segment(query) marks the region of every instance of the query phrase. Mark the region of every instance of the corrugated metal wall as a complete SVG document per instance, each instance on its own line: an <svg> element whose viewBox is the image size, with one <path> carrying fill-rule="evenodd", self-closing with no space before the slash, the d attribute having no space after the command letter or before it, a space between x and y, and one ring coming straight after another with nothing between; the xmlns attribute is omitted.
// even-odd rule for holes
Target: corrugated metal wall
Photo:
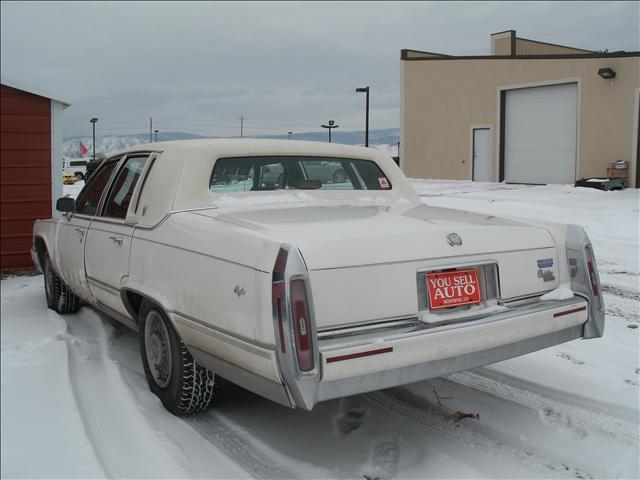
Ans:
<svg viewBox="0 0 640 480"><path fill-rule="evenodd" d="M51 195L51 100L43 97L2 85L0 89L0 267L1 271L29 269L33 267L30 256L31 239L34 220L40 218L50 218L52 214Z"/></svg>

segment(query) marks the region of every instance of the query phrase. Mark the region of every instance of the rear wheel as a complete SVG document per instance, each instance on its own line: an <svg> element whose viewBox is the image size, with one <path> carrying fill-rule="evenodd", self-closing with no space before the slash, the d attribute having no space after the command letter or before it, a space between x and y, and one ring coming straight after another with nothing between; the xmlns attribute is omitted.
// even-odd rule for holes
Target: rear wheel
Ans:
<svg viewBox="0 0 640 480"><path fill-rule="evenodd" d="M77 312L80 307L80 300L69 288L54 271L48 253L45 253L44 262L44 278L47 307L61 314L73 313Z"/></svg>
<svg viewBox="0 0 640 480"><path fill-rule="evenodd" d="M159 397L165 408L175 415L186 415L205 410L212 406L215 400L217 385L217 379L214 373L197 363L184 344L162 310L150 302L145 301L141 306L140 313L140 327L139 331L140 347L143 366L150 390Z"/></svg>

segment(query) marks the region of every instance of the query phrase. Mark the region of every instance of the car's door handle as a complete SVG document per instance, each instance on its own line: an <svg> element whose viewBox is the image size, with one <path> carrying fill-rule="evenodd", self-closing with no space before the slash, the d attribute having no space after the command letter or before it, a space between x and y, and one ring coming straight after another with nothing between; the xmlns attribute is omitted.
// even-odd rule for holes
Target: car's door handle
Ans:
<svg viewBox="0 0 640 480"><path fill-rule="evenodd" d="M75 232L76 231L82 235L80 236L84 236L85 232L85 230L80 228L75 228Z"/></svg>
<svg viewBox="0 0 640 480"><path fill-rule="evenodd" d="M109 238L111 239L116 243L121 246L123 242L123 238L119 236L110 236Z"/></svg>

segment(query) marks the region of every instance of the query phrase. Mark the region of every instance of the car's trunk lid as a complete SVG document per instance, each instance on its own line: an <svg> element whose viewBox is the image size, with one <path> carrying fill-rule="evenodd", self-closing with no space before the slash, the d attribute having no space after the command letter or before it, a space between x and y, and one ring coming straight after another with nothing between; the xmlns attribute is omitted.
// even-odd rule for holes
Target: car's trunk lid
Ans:
<svg viewBox="0 0 640 480"><path fill-rule="evenodd" d="M555 246L552 237L546 230L521 223L481 214L421 205L350 205L341 204L288 208L283 207L229 211L211 210L197 212L256 231L300 248L309 270L317 270L412 261L416 260L467 256L479 254L546 248Z"/></svg>

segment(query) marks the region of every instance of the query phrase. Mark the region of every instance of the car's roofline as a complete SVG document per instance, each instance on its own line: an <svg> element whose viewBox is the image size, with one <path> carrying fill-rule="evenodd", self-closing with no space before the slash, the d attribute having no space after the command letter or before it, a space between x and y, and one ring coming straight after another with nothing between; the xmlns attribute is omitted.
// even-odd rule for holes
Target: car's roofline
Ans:
<svg viewBox="0 0 640 480"><path fill-rule="evenodd" d="M180 140L152 143L139 144L115 153L111 157L140 151L149 152L187 151L208 150L213 153L220 152L228 152L241 149L246 155L259 154L281 154L290 155L299 154L303 155L338 156L353 156L357 158L379 154L386 155L386 153L375 149L345 144L294 140L225 138L227 139L211 138L213 139L198 139Z"/></svg>

